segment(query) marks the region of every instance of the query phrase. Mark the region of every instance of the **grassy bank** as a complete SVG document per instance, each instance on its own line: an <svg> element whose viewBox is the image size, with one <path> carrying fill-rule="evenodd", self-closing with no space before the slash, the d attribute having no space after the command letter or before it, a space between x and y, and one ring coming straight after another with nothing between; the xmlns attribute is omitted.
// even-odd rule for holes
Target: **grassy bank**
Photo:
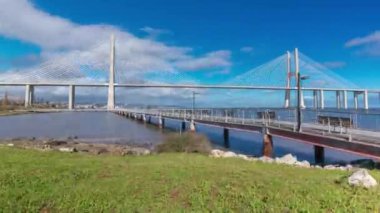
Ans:
<svg viewBox="0 0 380 213"><path fill-rule="evenodd" d="M35 212L39 210L73 212L98 212L103 211L128 212L139 211L137 212L200 211L210 210L221 211L227 210L244 211L253 210L259 212L267 211L272 212L278 212L299 210L328 212L339 210L343 212L351 211L358 212L376 212L380 210L380 187L369 190L354 188L348 186L346 177L350 172L298 168L279 165L250 162L239 159L215 159L196 154L165 154L135 157L101 156L73 153L44 152L4 147L0 147L0 206L4 212L27 211ZM380 181L380 171L370 172L376 179Z"/></svg>

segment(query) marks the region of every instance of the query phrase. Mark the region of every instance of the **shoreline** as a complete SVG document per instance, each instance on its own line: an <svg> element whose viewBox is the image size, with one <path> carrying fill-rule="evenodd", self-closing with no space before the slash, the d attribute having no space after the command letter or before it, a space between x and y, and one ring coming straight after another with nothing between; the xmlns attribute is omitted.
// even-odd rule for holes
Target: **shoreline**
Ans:
<svg viewBox="0 0 380 213"><path fill-rule="evenodd" d="M26 149L30 149L42 151L55 151L66 152L75 153L73 152L82 153L87 153L96 155L105 154L113 155L117 156L132 155L147 155L151 153L154 149L151 144L119 143L99 143L97 142L91 143L90 140L66 139L46 139L24 138L15 138L13 139L4 139L0 140L0 146L5 146Z"/></svg>

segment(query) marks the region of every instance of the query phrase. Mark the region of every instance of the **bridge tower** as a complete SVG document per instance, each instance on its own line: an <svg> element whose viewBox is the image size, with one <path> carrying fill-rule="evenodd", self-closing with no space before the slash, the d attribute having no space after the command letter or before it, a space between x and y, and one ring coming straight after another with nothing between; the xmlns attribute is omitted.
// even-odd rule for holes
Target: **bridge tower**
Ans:
<svg viewBox="0 0 380 213"><path fill-rule="evenodd" d="M291 100L290 102L291 96L291 89L290 91L291 85L291 80L293 76L297 81L296 77L297 78L299 71L299 57L298 50L299 49L295 48L294 53L294 59L295 71L293 72L291 72L291 56L289 51L287 51L286 58L286 70L287 68L286 77L286 83L285 98L284 106L285 108L289 108L291 104ZM301 104L300 102L301 108L305 108L303 93L301 89Z"/></svg>
<svg viewBox="0 0 380 213"><path fill-rule="evenodd" d="M285 91L285 103L284 107L287 108L291 107L290 106L290 95L291 75L292 75L291 70L291 64L290 66L291 58L290 53L291 52L287 51L286 61L287 69L286 84L286 88L289 89Z"/></svg>
<svg viewBox="0 0 380 213"><path fill-rule="evenodd" d="M294 61L295 65L295 77L297 80L298 83L298 75L300 71L299 70L299 59L298 48L295 48L294 53L294 57L295 57ZM300 92L300 104L301 108L305 108L304 98L302 89Z"/></svg>
<svg viewBox="0 0 380 213"><path fill-rule="evenodd" d="M111 42L110 61L109 80L108 92L108 96L107 109L109 110L113 110L115 107L115 90L114 86L115 74L115 36L113 35L111 35Z"/></svg>

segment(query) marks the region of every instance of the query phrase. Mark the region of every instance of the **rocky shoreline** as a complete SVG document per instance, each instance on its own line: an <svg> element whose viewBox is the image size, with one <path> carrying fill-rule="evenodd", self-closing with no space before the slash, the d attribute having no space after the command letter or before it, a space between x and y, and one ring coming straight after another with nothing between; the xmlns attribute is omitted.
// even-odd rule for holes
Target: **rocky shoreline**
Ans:
<svg viewBox="0 0 380 213"><path fill-rule="evenodd" d="M128 155L146 155L151 154L152 150L149 144L131 144L101 143L94 143L86 142L75 139L62 140L50 139L44 139L46 140L38 139L31 138L29 139L14 139L4 140L0 141L0 145L19 148L28 149L33 149L43 151L51 151L70 152L74 152L87 153L97 155L102 154L117 155L121 156Z"/></svg>
<svg viewBox="0 0 380 213"><path fill-rule="evenodd" d="M325 166L317 165L311 165L307 160L299 161L298 162L297 157L290 154L287 154L281 157L272 158L264 156L260 157L250 157L246 155L241 154L237 154L233 152L229 151L225 151L217 149L213 149L210 153L209 157L222 158L240 158L249 161L256 161L264 163L270 163L283 164L298 167L316 169L334 170L349 171L353 172L348 178L349 185L354 186L362 186L366 188L370 188L375 187L378 185L377 181L370 175L367 169L380 169L380 164L375 162L371 160L363 159L364 160L353 161L348 164L344 165L337 164L323 165Z"/></svg>
<svg viewBox="0 0 380 213"><path fill-rule="evenodd" d="M258 161L266 163L271 163L284 164L307 168L312 168L332 170L351 170L355 168L379 169L380 169L380 163L369 159L364 159L360 160L352 161L348 163L340 163L323 165L313 165L309 162L305 160L301 161L298 161L296 156L294 156L291 154L287 154L281 157L270 158L265 156L259 157L252 157L247 155L239 154L235 153L231 151L225 151L218 149L213 149L210 153L210 157L223 158L233 157L240 158L251 161Z"/></svg>

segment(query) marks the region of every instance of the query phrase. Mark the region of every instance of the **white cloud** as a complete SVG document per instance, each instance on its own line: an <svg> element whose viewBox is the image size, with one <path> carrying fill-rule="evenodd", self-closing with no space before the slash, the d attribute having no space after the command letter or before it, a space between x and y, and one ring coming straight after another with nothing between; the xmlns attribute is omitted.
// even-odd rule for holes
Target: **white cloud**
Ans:
<svg viewBox="0 0 380 213"><path fill-rule="evenodd" d="M352 39L347 42L346 41L345 47L352 48L352 47L356 47L361 48L359 52L366 55L373 56L380 56L380 31L376 31L372 33L363 37L359 37Z"/></svg>
<svg viewBox="0 0 380 213"><path fill-rule="evenodd" d="M148 38L153 39L155 39L162 35L168 34L172 34L172 32L168 30L164 29L162 29L154 28L150 27L147 26L139 29L144 32L148 35Z"/></svg>
<svg viewBox="0 0 380 213"><path fill-rule="evenodd" d="M251 53L254 49L254 48L250 46L246 46L244 47L243 47L239 50L242 52L247 53Z"/></svg>
<svg viewBox="0 0 380 213"><path fill-rule="evenodd" d="M202 57L198 58L191 57L180 60L175 63L177 68L187 70L199 70L212 68L229 67L231 66L230 59L231 54L230 51L224 50L219 50L221 51L217 51L209 53Z"/></svg>
<svg viewBox="0 0 380 213"><path fill-rule="evenodd" d="M34 7L30 1L24 0L0 0L0 35L20 40L38 45L42 48L42 56L46 59L52 60L56 58L67 58L66 63L74 66L70 60L75 59L75 65L79 65L85 62L97 68L104 68L108 67L109 38L111 34L115 34L117 39L117 65L118 71L122 70L133 74L152 71L177 71L213 68L227 67L231 64L228 51L217 51L209 53L202 57L196 57L191 54L192 48L185 47L169 46L164 43L146 39L139 38L127 32L110 25L80 25L63 18L49 14ZM156 29L145 27L144 30L151 33L161 31Z"/></svg>
<svg viewBox="0 0 380 213"><path fill-rule="evenodd" d="M324 62L323 64L326 68L333 69L341 68L345 66L346 66L346 62L340 61L327 61L329 62Z"/></svg>
<svg viewBox="0 0 380 213"><path fill-rule="evenodd" d="M151 36L157 36L163 33L168 33L170 31L148 27L140 29L149 34L148 38L140 38L115 26L102 24L86 25L77 24L67 19L47 13L36 8L30 0L0 0L0 36L11 38L34 44L41 48L40 60L42 61L41 65L21 69L17 72L10 72L0 74L0 81L23 81L27 80L38 81L73 81L77 82L106 81L109 64L110 34L116 34L116 70L119 83L126 83L123 81L143 81L145 74L150 72L171 74L173 78L183 75L186 71L201 70L230 69L230 51L222 50L206 53L202 56L196 56L192 53L193 49L188 47L172 46L153 40ZM60 89L52 92L67 94Z"/></svg>

